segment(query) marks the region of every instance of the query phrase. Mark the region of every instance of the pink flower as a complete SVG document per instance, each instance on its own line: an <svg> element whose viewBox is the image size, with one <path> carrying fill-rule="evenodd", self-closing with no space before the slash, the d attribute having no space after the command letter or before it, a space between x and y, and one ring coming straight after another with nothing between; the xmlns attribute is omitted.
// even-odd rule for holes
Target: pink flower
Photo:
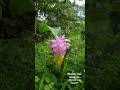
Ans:
<svg viewBox="0 0 120 90"><path fill-rule="evenodd" d="M55 36L55 40L49 40L49 41L52 45L50 47L52 50L54 55L64 55L69 47L70 45L71 44L67 43L71 41L67 39L66 40L65 35L59 37L57 36Z"/></svg>

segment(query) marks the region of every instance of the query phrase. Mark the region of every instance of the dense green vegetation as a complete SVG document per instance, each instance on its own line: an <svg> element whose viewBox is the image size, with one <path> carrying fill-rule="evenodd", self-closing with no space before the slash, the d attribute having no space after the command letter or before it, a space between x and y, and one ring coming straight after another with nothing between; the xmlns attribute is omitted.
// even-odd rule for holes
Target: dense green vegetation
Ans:
<svg viewBox="0 0 120 90"><path fill-rule="evenodd" d="M14 39L10 40L1 40L0 45L1 49L0 47L0 69L1 67L0 72L1 72L0 75L0 86L1 90L17 90L15 89L22 90L33 90L34 88L34 78L33 80L34 76L34 64L32 63L35 63L34 58L34 48L31 47L34 46L34 43L29 42L25 40L17 39L12 40Z"/></svg>
<svg viewBox="0 0 120 90"><path fill-rule="evenodd" d="M34 33L34 23L35 17L34 10L34 6L30 0L0 0L0 90L34 90L34 76L35 71L34 66L35 61L34 59L35 55L34 42L34 37L33 39Z"/></svg>
<svg viewBox="0 0 120 90"><path fill-rule="evenodd" d="M35 89L38 90L84 90L85 72L85 34L84 36L85 30L85 23L84 18L85 17L81 17L81 15L78 15L79 11L83 11L83 16L84 16L84 6L79 6L75 4L68 1L62 1L60 2L56 0L56 2L52 0L46 0L43 2L41 2L37 0L36 3L36 9L38 13L37 12L36 19L36 34L37 36L35 48ZM62 35L65 34L67 38L71 40L70 45L71 43L71 46L66 55L63 62L65 63L63 64L62 65L62 69L59 71L54 61L53 62L54 57L50 48L49 49L50 43L47 41L54 38L52 34L52 33L48 27L49 25L55 33L59 33L60 32L56 32L60 30ZM80 80L78 84L71 84L69 81L68 83L68 78L67 73L81 73Z"/></svg>
<svg viewBox="0 0 120 90"><path fill-rule="evenodd" d="M86 70L86 81L85 79L86 85L86 90L119 90L120 88L120 48L120 27L119 29L120 21L120 11L118 7L119 7L120 3L116 0L115 1L109 0L104 0L98 1L92 0L92 3L91 1L87 1L86 6Z"/></svg>
<svg viewBox="0 0 120 90"><path fill-rule="evenodd" d="M57 90L85 90L83 89L90 90L120 90L120 17L120 13L119 4L120 4L118 0L101 0L97 1L93 0L86 0L86 31L85 28L85 20L84 13L85 7L77 5L74 3L72 3L68 0L37 0L34 2L36 0L1 0L0 3L0 89L3 90L50 90L48 89ZM47 41L54 38L48 26L52 27L55 30L61 30L61 33L66 35L67 38L71 40L71 46L66 55L64 61L60 72L57 67L56 69L56 65L53 61L54 57L50 48L49 49L50 44ZM80 80L79 84L75 85L71 85L68 79L67 72L77 72L81 73ZM78 15L79 11L83 11L83 16ZM86 32L86 41L85 39L85 30ZM85 47L85 40L86 42L86 48ZM34 3L36 4L34 9ZM86 63L84 62L86 57ZM33 80L35 75L35 81ZM33 87L35 82L35 88ZM35 39L35 44L33 43ZM87 50L85 54L85 49Z"/></svg>

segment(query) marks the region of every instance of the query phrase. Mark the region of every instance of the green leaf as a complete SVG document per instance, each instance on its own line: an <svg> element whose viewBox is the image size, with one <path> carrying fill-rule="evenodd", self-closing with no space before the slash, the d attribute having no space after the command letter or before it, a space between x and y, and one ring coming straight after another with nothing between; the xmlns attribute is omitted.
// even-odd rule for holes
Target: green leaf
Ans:
<svg viewBox="0 0 120 90"><path fill-rule="evenodd" d="M66 85L67 87L68 81L67 81L63 83L62 82L62 86L61 90L65 90Z"/></svg>
<svg viewBox="0 0 120 90"><path fill-rule="evenodd" d="M70 90L72 90L72 87L69 85L67 85L69 89Z"/></svg>
<svg viewBox="0 0 120 90"><path fill-rule="evenodd" d="M61 36L59 35L63 34L61 32L61 27L52 27L48 26L48 27L51 31L53 35Z"/></svg>
<svg viewBox="0 0 120 90"><path fill-rule="evenodd" d="M39 87L36 83L35 86L35 90L39 90Z"/></svg>
<svg viewBox="0 0 120 90"><path fill-rule="evenodd" d="M45 85L44 88L46 90L50 90L50 89L49 85Z"/></svg>
<svg viewBox="0 0 120 90"><path fill-rule="evenodd" d="M54 36L55 35L60 36L61 34L61 28L59 27L51 27L44 23L40 23L42 24L39 24L39 28L38 31L41 32L45 32L50 30Z"/></svg>
<svg viewBox="0 0 120 90"><path fill-rule="evenodd" d="M39 82L39 80L40 80L38 76L35 76L35 82Z"/></svg>
<svg viewBox="0 0 120 90"><path fill-rule="evenodd" d="M45 75L44 75L41 80L39 86L39 90L43 90L44 81Z"/></svg>
<svg viewBox="0 0 120 90"><path fill-rule="evenodd" d="M52 85L55 85L55 83L53 82L49 83Z"/></svg>
<svg viewBox="0 0 120 90"><path fill-rule="evenodd" d="M56 84L57 84L57 79L54 75L50 74L49 77L52 82Z"/></svg>
<svg viewBox="0 0 120 90"><path fill-rule="evenodd" d="M44 32L49 31L49 29L47 25L48 24L42 23L39 25L39 32Z"/></svg>
<svg viewBox="0 0 120 90"><path fill-rule="evenodd" d="M50 78L48 77L46 77L45 80L47 83L50 83Z"/></svg>
<svg viewBox="0 0 120 90"><path fill-rule="evenodd" d="M53 88L51 84L49 84L49 88Z"/></svg>
<svg viewBox="0 0 120 90"><path fill-rule="evenodd" d="M72 36L73 35L79 35L79 32L77 30L73 30L68 34Z"/></svg>

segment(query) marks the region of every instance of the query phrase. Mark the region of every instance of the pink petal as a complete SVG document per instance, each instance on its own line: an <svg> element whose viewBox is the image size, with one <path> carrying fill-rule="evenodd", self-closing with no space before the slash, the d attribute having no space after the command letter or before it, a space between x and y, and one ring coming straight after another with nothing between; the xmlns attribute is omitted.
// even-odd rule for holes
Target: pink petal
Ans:
<svg viewBox="0 0 120 90"><path fill-rule="evenodd" d="M66 52L66 50L62 50L61 49L60 54L65 54Z"/></svg>
<svg viewBox="0 0 120 90"><path fill-rule="evenodd" d="M62 49L63 51L67 49L66 48L65 45Z"/></svg>
<svg viewBox="0 0 120 90"><path fill-rule="evenodd" d="M66 46L67 50L69 47L70 46Z"/></svg>
<svg viewBox="0 0 120 90"><path fill-rule="evenodd" d="M60 44L59 45L60 48L64 47L64 43L62 43Z"/></svg>
<svg viewBox="0 0 120 90"><path fill-rule="evenodd" d="M60 39L57 40L58 43L62 43L64 41Z"/></svg>
<svg viewBox="0 0 120 90"><path fill-rule="evenodd" d="M65 35L63 35L62 38L63 40L65 37Z"/></svg>
<svg viewBox="0 0 120 90"><path fill-rule="evenodd" d="M58 49L56 48L54 48L53 51L54 54L57 54Z"/></svg>
<svg viewBox="0 0 120 90"><path fill-rule="evenodd" d="M57 40L48 40L48 42L53 43L57 42L55 41Z"/></svg>
<svg viewBox="0 0 120 90"><path fill-rule="evenodd" d="M58 45L56 44L54 44L50 46L50 48L54 48Z"/></svg>

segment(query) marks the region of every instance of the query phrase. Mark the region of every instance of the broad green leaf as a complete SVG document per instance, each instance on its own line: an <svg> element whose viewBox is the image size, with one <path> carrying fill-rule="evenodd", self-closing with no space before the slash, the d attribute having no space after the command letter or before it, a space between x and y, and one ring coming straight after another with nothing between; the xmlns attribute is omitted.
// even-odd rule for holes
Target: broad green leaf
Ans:
<svg viewBox="0 0 120 90"><path fill-rule="evenodd" d="M38 76L35 76L35 82L39 82L39 80L40 80Z"/></svg>
<svg viewBox="0 0 120 90"><path fill-rule="evenodd" d="M50 89L49 85L45 85L44 88L44 90L50 90ZM41 88L41 90L42 90L42 89Z"/></svg>
<svg viewBox="0 0 120 90"><path fill-rule="evenodd" d="M45 32L50 30L54 36L55 35L60 36L61 34L61 28L59 27L51 27L44 23L40 23L42 24L39 24L39 30L37 31L41 32Z"/></svg>
<svg viewBox="0 0 120 90"><path fill-rule="evenodd" d="M48 24L42 23L39 25L39 32L44 32L49 31L49 29L47 25Z"/></svg>
<svg viewBox="0 0 120 90"><path fill-rule="evenodd" d="M49 88L53 88L51 84L49 84Z"/></svg>
<svg viewBox="0 0 120 90"><path fill-rule="evenodd" d="M49 83L52 85L55 85L55 83L53 82Z"/></svg>
<svg viewBox="0 0 120 90"><path fill-rule="evenodd" d="M54 35L60 36L61 34L61 28L59 27L52 27L48 26L48 27L51 31L53 34Z"/></svg>
<svg viewBox="0 0 120 90"><path fill-rule="evenodd" d="M45 81L48 83L50 83L50 78L49 77L45 77Z"/></svg>
<svg viewBox="0 0 120 90"><path fill-rule="evenodd" d="M57 79L54 75L50 74L49 77L51 81L55 84L57 84Z"/></svg>

